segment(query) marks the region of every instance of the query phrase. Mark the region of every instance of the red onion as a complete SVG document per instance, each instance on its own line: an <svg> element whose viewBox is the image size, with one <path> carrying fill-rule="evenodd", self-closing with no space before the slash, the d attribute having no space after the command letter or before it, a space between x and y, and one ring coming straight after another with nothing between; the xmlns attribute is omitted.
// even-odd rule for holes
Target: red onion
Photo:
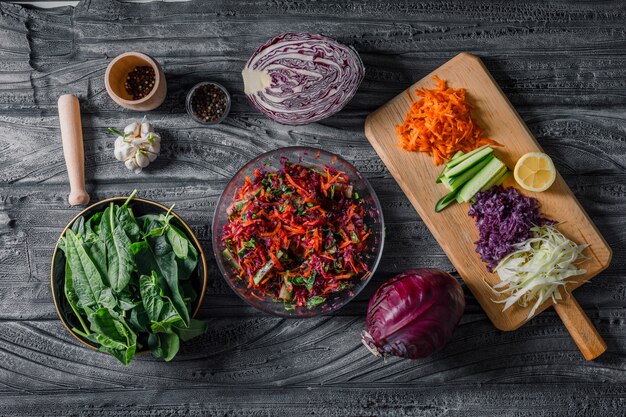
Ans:
<svg viewBox="0 0 626 417"><path fill-rule="evenodd" d="M242 72L246 95L255 107L273 120L286 125L301 125L321 120L341 110L354 95L364 76L364 66L357 52L353 49L323 35L304 33L285 33L272 39L258 49L249 59Z"/></svg>
<svg viewBox="0 0 626 417"><path fill-rule="evenodd" d="M464 311L465 303L463 291L456 279L446 272L436 269L413 269L399 275L383 284L370 300L366 322L367 330L363 332L362 342L377 356L390 355L414 359L428 356L444 347L450 339Z"/></svg>

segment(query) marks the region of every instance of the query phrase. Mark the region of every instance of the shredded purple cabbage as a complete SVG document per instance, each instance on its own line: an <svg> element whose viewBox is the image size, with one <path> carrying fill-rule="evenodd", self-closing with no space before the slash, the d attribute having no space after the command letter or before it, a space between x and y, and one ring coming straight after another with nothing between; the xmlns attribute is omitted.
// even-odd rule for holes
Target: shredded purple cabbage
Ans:
<svg viewBox="0 0 626 417"><path fill-rule="evenodd" d="M513 245L532 237L531 227L553 222L543 216L539 210L539 203L535 198L523 196L513 187L505 188L498 186L477 194L468 214L475 219L479 232L480 239L476 243L476 252L480 254L481 258L487 265L487 269L492 272L501 259L513 251Z"/></svg>

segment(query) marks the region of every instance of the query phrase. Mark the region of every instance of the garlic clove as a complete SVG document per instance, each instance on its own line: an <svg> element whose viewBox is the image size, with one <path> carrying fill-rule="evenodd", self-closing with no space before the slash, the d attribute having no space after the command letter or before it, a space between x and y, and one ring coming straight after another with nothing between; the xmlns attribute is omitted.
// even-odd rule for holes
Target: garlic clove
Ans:
<svg viewBox="0 0 626 417"><path fill-rule="evenodd" d="M145 136L149 133L154 131L153 130L152 126L149 122L143 121L141 124L141 135L143 136Z"/></svg>
<svg viewBox="0 0 626 417"><path fill-rule="evenodd" d="M117 160L121 161L125 161L131 157L137 152L137 148L131 144L123 141L118 145L118 143L116 140L116 145L114 149L114 155Z"/></svg>
<svg viewBox="0 0 626 417"><path fill-rule="evenodd" d="M156 153L150 152L146 152L147 156L150 162L154 162L156 159L158 155Z"/></svg>
<svg viewBox="0 0 626 417"><path fill-rule="evenodd" d="M155 154L160 154L160 151L161 147L160 143L154 143L144 148L147 150Z"/></svg>
<svg viewBox="0 0 626 417"><path fill-rule="evenodd" d="M124 134L131 137L135 137L140 136L141 126L139 123L135 122L128 125L124 128Z"/></svg>
<svg viewBox="0 0 626 417"><path fill-rule="evenodd" d="M138 150L135 155L135 159L138 166L142 168L143 168L149 165L150 161L148 156L145 151L139 150Z"/></svg>
<svg viewBox="0 0 626 417"><path fill-rule="evenodd" d="M156 143L160 143L161 139L159 134L152 132L147 133L149 134L143 135L142 134L142 139L146 142L150 143L151 144Z"/></svg>
<svg viewBox="0 0 626 417"><path fill-rule="evenodd" d="M122 148L125 144L124 145L123 137L119 136L118 136L114 143L114 154L115 158L119 161L123 161L126 159L123 157L124 153L124 152Z"/></svg>
<svg viewBox="0 0 626 417"><path fill-rule="evenodd" d="M142 137L136 137L138 138L133 138L131 141L133 146L140 148L144 147L148 142Z"/></svg>
<svg viewBox="0 0 626 417"><path fill-rule="evenodd" d="M124 163L127 169L134 171L138 168L139 168L137 164L136 163L134 158L128 158Z"/></svg>

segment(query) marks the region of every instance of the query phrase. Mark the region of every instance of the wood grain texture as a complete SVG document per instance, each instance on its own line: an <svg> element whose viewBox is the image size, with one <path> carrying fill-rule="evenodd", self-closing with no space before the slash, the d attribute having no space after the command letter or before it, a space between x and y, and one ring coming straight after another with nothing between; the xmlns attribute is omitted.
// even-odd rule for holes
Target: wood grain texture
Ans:
<svg viewBox="0 0 626 417"><path fill-rule="evenodd" d="M250 416L291 415L368 416L546 416L622 416L626 403L626 316L626 190L626 6L613 2L504 2L445 0L439 2L353 1L202 1L136 4L100 0L80 3L78 7L42 11L0 2L0 416L155 416L198 415ZM210 320L210 333L184 346L176 360L166 365L145 355L125 369L106 356L79 346L57 320L48 283L50 256L59 232L78 210L67 205L68 180L63 160L56 106L59 94L76 94L81 101L87 187L93 202L138 188L142 197L176 206L210 255L210 220L218 197L230 177L250 158L279 146L311 144L342 155L364 173L379 195L387 224L387 246L377 274L359 297L333 316L299 321L267 317L247 307L224 283L213 260L209 259L210 280L200 316ZM576 290L576 296L609 347L597 361L586 363L553 310L546 311L513 333L495 329L468 290L466 315L448 348L430 358L416 361L376 360L359 343L367 300L382 282L409 267L432 266L455 272L447 258L362 133L365 116L463 50L478 54L544 149L553 157L556 167L617 255L608 270ZM277 125L254 110L245 99L239 72L251 53L268 38L286 30L321 32L357 48L366 66L366 77L356 96L342 112L320 123L295 128ZM148 53L163 65L169 92L163 105L150 114L163 135L163 156L138 176L129 172L113 157L113 140L106 127L123 127L129 118L141 115L116 106L105 93L104 72L110 59L130 49ZM184 97L191 85L209 78L226 86L234 97L231 114L222 125L212 128L197 125L185 116Z"/></svg>
<svg viewBox="0 0 626 417"><path fill-rule="evenodd" d="M525 307L515 305L503 312L501 304L496 304L492 300L503 300L507 297L495 295L491 287L501 281L496 274L489 272L475 250L475 243L479 238L474 222L467 214L469 204L453 204L438 214L434 208L438 200L450 191L435 182L443 167L435 167L432 156L417 152L407 152L399 147L396 126L402 124L413 103L418 100L416 90L424 88L434 89L436 85L435 77L445 80L450 88L463 88L467 93L468 102L474 107L473 114L478 124L484 128L486 136L502 145L494 150L494 155L510 168L514 167L517 160L526 153L543 151L501 91L479 58L472 54L461 53L439 67L368 116L365 122L365 135L377 152L451 261L494 325L500 330L515 330L528 320L532 305ZM608 267L613 253L561 176L557 174L557 179L550 189L542 193L524 193L538 199L543 215L560 222L559 229L567 236L579 243L590 245L587 254L588 258L580 267L586 270L585 274L572 278L565 291L569 293ZM536 310L536 315L553 304L549 299ZM511 174L504 183L505 187L516 186ZM596 340L590 340L589 344L601 344ZM573 317L567 323L574 325ZM586 343L579 338L577 344ZM560 309L563 314L570 310Z"/></svg>
<svg viewBox="0 0 626 417"><path fill-rule="evenodd" d="M85 189L84 164L84 150L80 112L80 105L78 100L73 94L61 95L58 101L59 119L64 158L66 164L70 189L68 201L71 206L82 205L86 205L89 201L89 196Z"/></svg>
<svg viewBox="0 0 626 417"><path fill-rule="evenodd" d="M586 360L593 360L597 358L605 352L608 347L592 323L572 294L553 306Z"/></svg>

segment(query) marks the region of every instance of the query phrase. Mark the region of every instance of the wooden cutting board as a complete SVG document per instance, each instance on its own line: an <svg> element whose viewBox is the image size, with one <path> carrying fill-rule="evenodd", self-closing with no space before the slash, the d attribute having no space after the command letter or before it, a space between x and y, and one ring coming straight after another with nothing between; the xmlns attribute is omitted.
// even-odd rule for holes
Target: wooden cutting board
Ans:
<svg viewBox="0 0 626 417"><path fill-rule="evenodd" d="M523 308L517 305L504 312L501 305L491 301L498 298L489 287L499 281L497 275L488 272L475 249L478 232L473 219L467 215L469 205L455 203L439 213L434 212L434 205L448 190L435 181L443 167L434 165L432 157L427 154L403 151L399 146L395 129L404 119L411 106L412 100L416 100L415 90L419 87L435 88L434 75L447 81L451 88L465 88L470 102L474 107L473 115L484 129L486 136L505 146L496 149L494 154L512 169L519 157L528 152L543 151L478 57L467 53L461 53L369 115L365 123L365 134L374 148L445 252L494 325L501 330L514 330L526 322L531 307ZM560 175L550 189L542 193L522 192L540 200L542 213L560 223L559 229L572 240L590 245L586 252L589 257L582 265L588 272L578 277L567 287L570 292L609 266L612 255L610 248ZM593 359L605 350L606 346L574 298L570 296L555 307L586 358ZM511 175L503 185L511 186L516 184ZM549 300L537 310L537 314L552 304Z"/></svg>

